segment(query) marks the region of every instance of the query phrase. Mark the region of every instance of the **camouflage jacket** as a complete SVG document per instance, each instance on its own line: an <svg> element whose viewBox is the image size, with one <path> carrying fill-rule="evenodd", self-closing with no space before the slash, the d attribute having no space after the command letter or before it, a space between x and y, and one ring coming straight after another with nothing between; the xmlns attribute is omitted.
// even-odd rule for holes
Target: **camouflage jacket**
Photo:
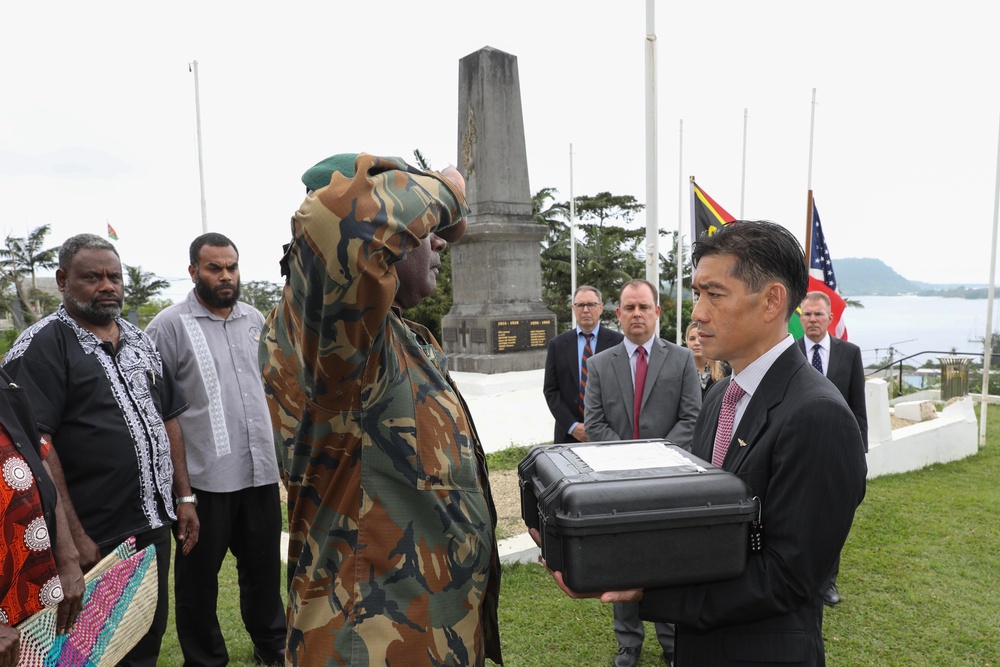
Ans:
<svg viewBox="0 0 1000 667"><path fill-rule="evenodd" d="M484 665L486 657L500 663L497 609L500 570L494 531L496 519L483 452L465 405L447 372L447 359L427 329L401 319L392 308L398 282L392 265L434 230L451 226L467 213L466 202L437 174L420 171L396 159L359 155L354 179L335 173L330 184L309 195L293 219L293 239L285 257L290 273L285 298L267 319L259 351L278 455L288 489L290 546L289 553L288 663L294 665Z"/></svg>

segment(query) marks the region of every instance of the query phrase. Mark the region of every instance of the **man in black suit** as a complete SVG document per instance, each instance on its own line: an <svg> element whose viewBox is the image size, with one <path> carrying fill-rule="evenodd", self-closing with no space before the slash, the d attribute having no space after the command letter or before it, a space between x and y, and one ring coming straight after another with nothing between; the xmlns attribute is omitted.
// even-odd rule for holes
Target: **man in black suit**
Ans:
<svg viewBox="0 0 1000 667"><path fill-rule="evenodd" d="M832 320L830 298L821 291L808 292L802 303L800 319L806 336L798 341L799 347L813 366L822 372L839 390L856 418L864 444L864 451L868 452L868 435L865 392L865 379L860 348L852 343L829 336L828 328ZM818 361L812 359L818 355Z"/></svg>
<svg viewBox="0 0 1000 667"><path fill-rule="evenodd" d="M838 389L856 418L864 445L864 452L868 452L868 435L865 392L865 380L860 348L852 343L830 336L828 330L832 319L830 298L821 291L808 292L801 305L800 319L806 336L798 341L798 346L814 368L825 375ZM830 606L838 604L841 599L836 585L839 563L839 556L831 576L822 588L824 603Z"/></svg>
<svg viewBox="0 0 1000 667"><path fill-rule="evenodd" d="M820 667L826 664L821 630L823 607L820 589L843 545L865 490L866 464L860 430L845 401L833 385L814 372L787 332L787 323L807 291L807 274L803 250L791 233L774 223L738 221L695 243L692 254L695 307L693 312L706 358L729 361L734 375L717 383L708 394L695 427L693 453L704 460L721 459L722 468L741 477L760 500L764 532L762 549L750 555L744 573L734 580L657 589L605 592L600 597L605 603L639 599L642 619L677 623L676 658L679 667L758 665ZM554 573L557 582L570 594L559 574Z"/></svg>
<svg viewBox="0 0 1000 667"><path fill-rule="evenodd" d="M584 407L583 400L585 381L582 371L586 368L583 359L622 342L624 336L619 332L600 326L600 316L604 309L602 295L597 288L588 285L578 286L574 293L572 305L578 326L551 339L548 345L543 390L549 409L555 420L554 444L588 441L584 425Z"/></svg>

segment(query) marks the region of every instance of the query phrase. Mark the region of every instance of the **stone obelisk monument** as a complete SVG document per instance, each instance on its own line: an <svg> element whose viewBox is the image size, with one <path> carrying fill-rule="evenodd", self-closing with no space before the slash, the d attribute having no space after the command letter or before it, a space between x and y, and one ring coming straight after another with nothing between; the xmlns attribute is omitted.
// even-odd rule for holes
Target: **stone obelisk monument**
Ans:
<svg viewBox="0 0 1000 667"><path fill-rule="evenodd" d="M540 244L548 228L533 222L516 56L488 47L460 59L459 80L458 167L467 182L467 199L471 209L467 231L460 242L451 247L453 306L442 322L443 346L453 370L486 374L544 368L547 343L556 331L556 316L544 306L541 296Z"/></svg>

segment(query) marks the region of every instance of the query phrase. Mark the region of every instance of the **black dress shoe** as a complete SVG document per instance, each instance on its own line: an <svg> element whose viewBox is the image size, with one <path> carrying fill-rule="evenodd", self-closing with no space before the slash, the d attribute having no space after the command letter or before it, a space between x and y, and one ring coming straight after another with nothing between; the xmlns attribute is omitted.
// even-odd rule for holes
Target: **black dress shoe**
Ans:
<svg viewBox="0 0 1000 667"><path fill-rule="evenodd" d="M259 665L263 665L271 667L283 667L285 663L285 649L283 648L276 652L265 652L255 647L253 651L253 663Z"/></svg>
<svg viewBox="0 0 1000 667"><path fill-rule="evenodd" d="M835 583L831 583L822 595L824 605L831 606L831 607L837 604L842 600Z"/></svg>
<svg viewBox="0 0 1000 667"><path fill-rule="evenodd" d="M619 652L612 662L612 667L636 667L639 656L641 652L641 647L620 647Z"/></svg>

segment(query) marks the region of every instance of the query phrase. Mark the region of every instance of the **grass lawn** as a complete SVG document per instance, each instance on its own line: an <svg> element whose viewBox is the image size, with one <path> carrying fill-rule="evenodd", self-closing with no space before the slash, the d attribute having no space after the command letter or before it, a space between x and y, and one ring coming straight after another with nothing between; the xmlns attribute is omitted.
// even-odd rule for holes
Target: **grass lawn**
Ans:
<svg viewBox="0 0 1000 667"><path fill-rule="evenodd" d="M230 553L224 562L220 572L218 613L220 625L225 638L230 659L229 665L236 667L256 667L252 660L253 646L243 626L240 611L235 560ZM171 601L170 618L157 663L157 667L181 667L184 661L177 638L173 608L173 569L171 565L170 580ZM287 601L287 597L282 590L282 599ZM284 568L282 568L282 580L284 577Z"/></svg>
<svg viewBox="0 0 1000 667"><path fill-rule="evenodd" d="M1000 667L1000 448L1000 408L989 410L988 446L970 459L871 481L844 550L838 584L844 602L826 613L824 628L828 667L935 665L945 667ZM539 565L505 566L501 592L500 623L505 662L508 667L577 667L581 665L608 665L616 650L610 606L591 600L577 601L566 599ZM220 615L233 665L250 665L251 646L240 621L234 564L230 558L223 567ZM170 667L183 664L171 621L158 665ZM663 665L651 625L647 624L647 640L639 667ZM517 466L520 450L490 456L492 470Z"/></svg>

